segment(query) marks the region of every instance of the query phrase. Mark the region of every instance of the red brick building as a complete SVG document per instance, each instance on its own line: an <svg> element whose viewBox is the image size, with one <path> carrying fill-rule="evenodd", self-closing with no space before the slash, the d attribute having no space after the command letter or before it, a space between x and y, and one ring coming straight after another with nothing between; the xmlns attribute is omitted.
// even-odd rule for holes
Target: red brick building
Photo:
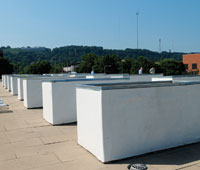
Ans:
<svg viewBox="0 0 200 170"><path fill-rule="evenodd" d="M186 70L191 72L195 72L199 74L200 74L200 53L198 54L191 54L183 55L183 63L185 66Z"/></svg>

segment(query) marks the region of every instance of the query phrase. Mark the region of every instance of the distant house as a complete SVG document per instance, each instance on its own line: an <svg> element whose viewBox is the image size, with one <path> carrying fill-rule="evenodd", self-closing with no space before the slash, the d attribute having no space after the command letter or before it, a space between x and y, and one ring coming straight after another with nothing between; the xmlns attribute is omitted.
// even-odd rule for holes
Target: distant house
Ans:
<svg viewBox="0 0 200 170"><path fill-rule="evenodd" d="M3 57L3 50L0 50L0 57Z"/></svg>
<svg viewBox="0 0 200 170"><path fill-rule="evenodd" d="M70 72L74 72L75 70L78 66L79 65L72 65L68 67L63 67L63 71L67 73Z"/></svg>
<svg viewBox="0 0 200 170"><path fill-rule="evenodd" d="M195 53L197 54L189 54L183 55L183 64L184 64L187 71L189 72L193 72L197 74L200 74L200 53Z"/></svg>

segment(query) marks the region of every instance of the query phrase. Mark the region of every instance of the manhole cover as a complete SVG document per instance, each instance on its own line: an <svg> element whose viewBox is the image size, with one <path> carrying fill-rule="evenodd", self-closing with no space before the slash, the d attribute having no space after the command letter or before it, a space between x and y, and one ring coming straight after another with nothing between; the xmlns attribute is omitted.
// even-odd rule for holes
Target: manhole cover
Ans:
<svg viewBox="0 0 200 170"><path fill-rule="evenodd" d="M131 170L147 170L148 169L146 165L144 164L130 164L129 166L128 164L128 169Z"/></svg>

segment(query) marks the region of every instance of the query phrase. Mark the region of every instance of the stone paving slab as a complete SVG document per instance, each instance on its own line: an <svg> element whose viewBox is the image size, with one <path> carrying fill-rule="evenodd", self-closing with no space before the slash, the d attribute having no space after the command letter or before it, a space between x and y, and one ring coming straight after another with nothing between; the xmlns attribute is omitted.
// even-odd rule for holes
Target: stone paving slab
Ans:
<svg viewBox="0 0 200 170"><path fill-rule="evenodd" d="M148 154L127 159L104 164L97 160L93 155L77 144L77 125L73 123L68 125L54 126L51 125L42 118L42 109L26 109L23 105L23 101L19 101L16 96L14 96L0 85L0 97L12 112L8 113L0 113L0 170L120 170L127 169L127 166L132 163L142 163L147 164L149 170L173 170L177 169L190 170L200 170L200 143L185 146L158 152Z"/></svg>

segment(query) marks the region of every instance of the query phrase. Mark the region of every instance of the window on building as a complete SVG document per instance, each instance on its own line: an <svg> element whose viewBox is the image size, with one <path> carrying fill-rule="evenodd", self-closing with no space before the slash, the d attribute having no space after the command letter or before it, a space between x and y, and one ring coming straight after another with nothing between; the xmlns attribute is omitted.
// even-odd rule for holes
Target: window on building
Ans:
<svg viewBox="0 0 200 170"><path fill-rule="evenodd" d="M188 69L188 64L183 64L185 65L185 69Z"/></svg>
<svg viewBox="0 0 200 170"><path fill-rule="evenodd" d="M192 69L197 69L197 64L195 63L192 64Z"/></svg>

